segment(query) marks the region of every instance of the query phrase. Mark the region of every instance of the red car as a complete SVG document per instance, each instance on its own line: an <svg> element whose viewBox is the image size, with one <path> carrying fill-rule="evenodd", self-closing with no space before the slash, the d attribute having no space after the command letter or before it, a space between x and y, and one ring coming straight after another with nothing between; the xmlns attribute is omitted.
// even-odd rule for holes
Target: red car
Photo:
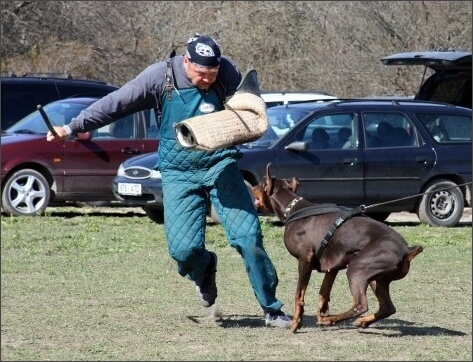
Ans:
<svg viewBox="0 0 473 362"><path fill-rule="evenodd" d="M8 215L32 215L41 214L47 207L70 201L90 202L95 201L116 201L111 186L120 164L128 158L144 153L156 151L158 146L156 114L152 109L130 115L92 132L83 133L72 139L59 142L46 142L47 127L39 111L35 111L1 133L1 175L2 211ZM54 125L60 126L65 124L99 98L88 97L86 98L73 98L56 101L44 106L44 110Z"/></svg>

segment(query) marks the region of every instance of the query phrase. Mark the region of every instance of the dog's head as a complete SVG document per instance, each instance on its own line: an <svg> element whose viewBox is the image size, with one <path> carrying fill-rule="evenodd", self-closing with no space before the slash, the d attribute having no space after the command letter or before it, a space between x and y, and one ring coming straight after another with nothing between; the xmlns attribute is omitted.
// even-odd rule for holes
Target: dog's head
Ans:
<svg viewBox="0 0 473 362"><path fill-rule="evenodd" d="M295 177L289 180L277 179L271 176L269 170L271 164L268 163L265 176L262 184L253 186L252 191L255 201L254 200L255 206L259 212L275 212L272 204L270 198L273 194L279 190L288 189L293 193L295 193L299 186L299 180Z"/></svg>

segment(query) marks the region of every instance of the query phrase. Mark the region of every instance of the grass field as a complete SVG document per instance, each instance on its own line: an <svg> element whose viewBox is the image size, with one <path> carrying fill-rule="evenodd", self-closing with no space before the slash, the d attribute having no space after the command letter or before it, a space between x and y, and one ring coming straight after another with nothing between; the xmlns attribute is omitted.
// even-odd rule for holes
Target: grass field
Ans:
<svg viewBox="0 0 473 362"><path fill-rule="evenodd" d="M413 260L409 274L402 280L391 284L391 294L397 309L396 314L365 329L356 329L349 322L330 327L319 327L315 321L316 297L323 276L314 272L306 298L306 312L302 329L294 335L288 330L264 328L263 316L249 285L240 256L227 244L221 225L207 224L207 246L219 255L217 278L219 292L218 305L224 314L221 320L214 321L197 302L193 286L188 280L178 275L174 263L168 255L162 226L153 223L144 215L131 212L86 212L76 208L57 208L47 212L46 216L33 218L1 216L1 360L35 361L46 360L120 361L131 360L228 360L423 361L472 361L472 234L471 221L454 228L435 228L415 223L391 223L392 227L402 234L410 245L421 244L425 250ZM271 218L261 217L265 246L277 269L279 279L278 296L285 304L285 313L292 315L297 269L296 260L288 254L282 242L283 227ZM330 309L335 313L347 310L351 302L344 271L335 282ZM378 308L370 290L370 313Z"/></svg>

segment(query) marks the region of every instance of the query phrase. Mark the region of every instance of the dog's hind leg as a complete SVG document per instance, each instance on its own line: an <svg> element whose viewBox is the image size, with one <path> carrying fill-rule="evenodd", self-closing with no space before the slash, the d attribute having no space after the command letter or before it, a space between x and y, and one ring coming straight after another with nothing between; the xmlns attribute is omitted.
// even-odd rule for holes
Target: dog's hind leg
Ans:
<svg viewBox="0 0 473 362"><path fill-rule="evenodd" d="M304 312L305 296L306 291L309 283L312 271L312 265L306 261L299 260L298 265L298 280L297 287L295 295L294 308L294 312L292 321L291 326L291 330L294 334L302 325L302 321Z"/></svg>
<svg viewBox="0 0 473 362"><path fill-rule="evenodd" d="M363 270L350 264L347 269L347 275L350 289L353 299L351 308L347 311L340 314L334 314L319 318L319 324L328 325L334 325L346 319L357 317L364 313L368 310L368 306L366 293L368 285L368 280Z"/></svg>
<svg viewBox="0 0 473 362"><path fill-rule="evenodd" d="M319 291L319 297L317 311L317 320L320 324L321 318L325 317L329 315L329 305L331 292L333 285L339 271L337 270L325 273L322 284Z"/></svg>
<svg viewBox="0 0 473 362"><path fill-rule="evenodd" d="M381 279L370 283L370 286L374 293L379 303L379 308L376 313L363 316L355 320L354 325L357 327L365 328L377 321L388 317L392 315L397 311L391 299L389 289L390 281L384 280Z"/></svg>

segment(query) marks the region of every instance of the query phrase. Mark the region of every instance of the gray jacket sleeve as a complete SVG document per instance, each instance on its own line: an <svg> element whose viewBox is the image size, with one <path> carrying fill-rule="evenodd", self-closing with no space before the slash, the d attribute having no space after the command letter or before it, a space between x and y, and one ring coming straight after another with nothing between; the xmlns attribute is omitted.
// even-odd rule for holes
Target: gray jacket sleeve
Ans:
<svg viewBox="0 0 473 362"><path fill-rule="evenodd" d="M80 133L94 130L138 111L159 107L158 97L164 92L166 81L165 75L166 71L166 62L162 61L150 65L135 78L127 83L117 90L101 98L85 109L67 125L72 133Z"/></svg>

